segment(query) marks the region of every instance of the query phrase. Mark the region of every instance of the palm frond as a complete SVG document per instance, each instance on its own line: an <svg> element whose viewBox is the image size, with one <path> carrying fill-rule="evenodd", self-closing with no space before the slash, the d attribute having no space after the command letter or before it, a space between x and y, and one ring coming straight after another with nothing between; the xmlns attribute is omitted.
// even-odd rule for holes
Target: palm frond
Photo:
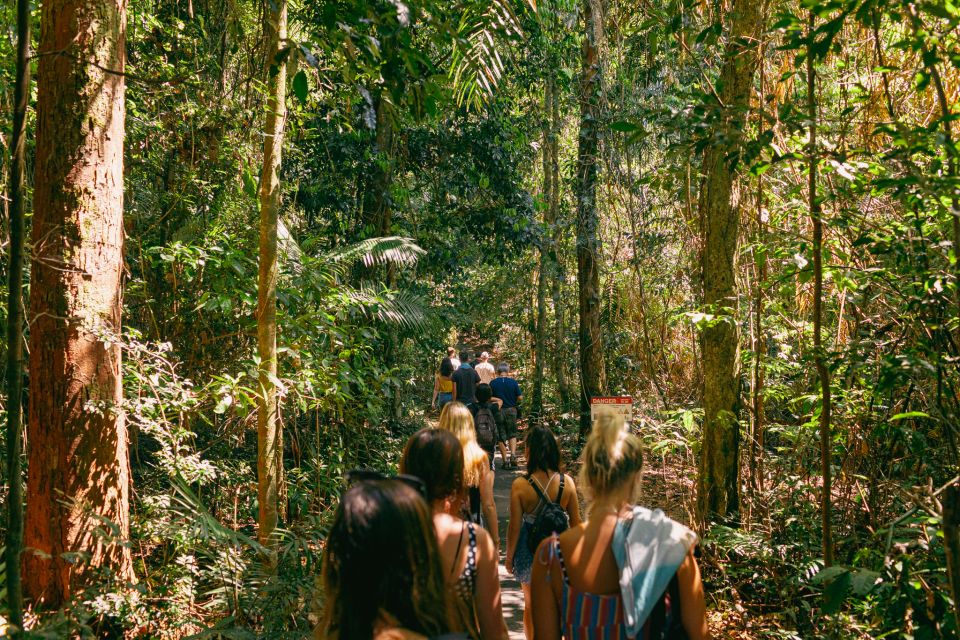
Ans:
<svg viewBox="0 0 960 640"><path fill-rule="evenodd" d="M348 295L352 302L359 307L368 318L381 323L399 326L410 330L421 331L426 330L429 325L429 315L422 299L414 294L402 290L398 291L376 291L367 287L349 290Z"/></svg>
<svg viewBox="0 0 960 640"><path fill-rule="evenodd" d="M362 262L364 266L369 267L390 264L401 266L409 266L415 264L420 257L426 253L410 238L394 236L367 239L348 246L336 249L324 256L327 261L336 264Z"/></svg>
<svg viewBox="0 0 960 640"><path fill-rule="evenodd" d="M454 42L450 74L453 84L455 97L459 105L479 109L491 98L504 73L505 67L500 52L500 37L521 36L522 32L518 18L508 0L494 0L490 2L473 4L463 13Z"/></svg>

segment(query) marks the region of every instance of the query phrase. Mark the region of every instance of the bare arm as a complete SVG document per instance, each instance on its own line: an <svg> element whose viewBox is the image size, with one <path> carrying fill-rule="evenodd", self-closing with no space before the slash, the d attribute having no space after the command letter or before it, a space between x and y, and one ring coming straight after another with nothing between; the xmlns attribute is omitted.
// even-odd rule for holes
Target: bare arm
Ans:
<svg viewBox="0 0 960 640"><path fill-rule="evenodd" d="M508 572L513 573L513 563L522 523L522 505L520 499L520 491L517 483L526 481L518 478L513 484L511 489L510 512L507 535L508 534L505 565Z"/></svg>
<svg viewBox="0 0 960 640"><path fill-rule="evenodd" d="M432 397L432 407L435 407L439 391L439 375L435 374L433 394Z"/></svg>
<svg viewBox="0 0 960 640"><path fill-rule="evenodd" d="M682 623L689 640L710 640L710 635L706 615L705 596L698 565L692 549L677 571L677 575L681 605L681 613Z"/></svg>
<svg viewBox="0 0 960 640"><path fill-rule="evenodd" d="M497 551L489 534L480 528L478 534L478 544L480 548L476 593L477 616L479 623L481 637L499 640L504 640L508 639L508 634L502 611L501 595L498 571L499 560Z"/></svg>
<svg viewBox="0 0 960 640"><path fill-rule="evenodd" d="M540 544L535 554L530 587L531 591L533 622L533 640L561 640L560 617L559 604L553 588L553 581L559 578L560 569L551 558L548 565L543 560L549 557L547 549L552 540L548 538Z"/></svg>
<svg viewBox="0 0 960 640"><path fill-rule="evenodd" d="M489 467L489 461L487 460L484 466L484 471L481 477L480 486L481 508L485 520L487 524L487 530L490 534L493 540L495 546L499 549L499 536L498 521L494 498L494 476Z"/></svg>
<svg viewBox="0 0 960 640"><path fill-rule="evenodd" d="M569 497L566 509L569 519L570 527L574 527L578 525L582 522L582 517L580 512L579 499L577 490L573 479L568 476L566 478L565 493L569 490Z"/></svg>

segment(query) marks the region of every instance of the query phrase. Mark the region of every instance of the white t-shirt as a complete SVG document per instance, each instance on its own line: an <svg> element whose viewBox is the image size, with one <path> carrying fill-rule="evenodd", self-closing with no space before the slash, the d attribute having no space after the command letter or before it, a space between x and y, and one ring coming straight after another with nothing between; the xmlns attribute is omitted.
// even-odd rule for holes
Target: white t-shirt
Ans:
<svg viewBox="0 0 960 640"><path fill-rule="evenodd" d="M476 365L475 369L481 379L481 383L488 384L494 379L496 378L496 373L493 365L488 362L480 362Z"/></svg>

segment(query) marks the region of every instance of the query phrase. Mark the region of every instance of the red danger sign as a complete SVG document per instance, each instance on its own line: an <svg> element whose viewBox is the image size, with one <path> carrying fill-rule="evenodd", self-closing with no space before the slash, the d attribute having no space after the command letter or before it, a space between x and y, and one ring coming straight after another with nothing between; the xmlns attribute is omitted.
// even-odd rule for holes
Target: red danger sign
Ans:
<svg viewBox="0 0 960 640"><path fill-rule="evenodd" d="M626 396L621 396L617 397L595 397L591 399L591 404L606 405L633 405L632 397Z"/></svg>
<svg viewBox="0 0 960 640"><path fill-rule="evenodd" d="M626 396L615 396L611 397L595 397L591 399L591 415L594 420L601 413L616 413L622 415L625 422L631 422L633 417L633 404L632 397Z"/></svg>

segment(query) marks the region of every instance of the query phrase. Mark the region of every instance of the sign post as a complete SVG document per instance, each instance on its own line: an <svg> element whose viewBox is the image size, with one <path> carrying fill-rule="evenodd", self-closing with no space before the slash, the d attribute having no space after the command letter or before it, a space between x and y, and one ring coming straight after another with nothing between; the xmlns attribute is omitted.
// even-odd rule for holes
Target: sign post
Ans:
<svg viewBox="0 0 960 640"><path fill-rule="evenodd" d="M629 424L633 418L633 404L632 397L628 396L615 396L613 397L595 397L591 398L591 418L594 423L598 416L603 413L613 413L622 415L625 423Z"/></svg>

